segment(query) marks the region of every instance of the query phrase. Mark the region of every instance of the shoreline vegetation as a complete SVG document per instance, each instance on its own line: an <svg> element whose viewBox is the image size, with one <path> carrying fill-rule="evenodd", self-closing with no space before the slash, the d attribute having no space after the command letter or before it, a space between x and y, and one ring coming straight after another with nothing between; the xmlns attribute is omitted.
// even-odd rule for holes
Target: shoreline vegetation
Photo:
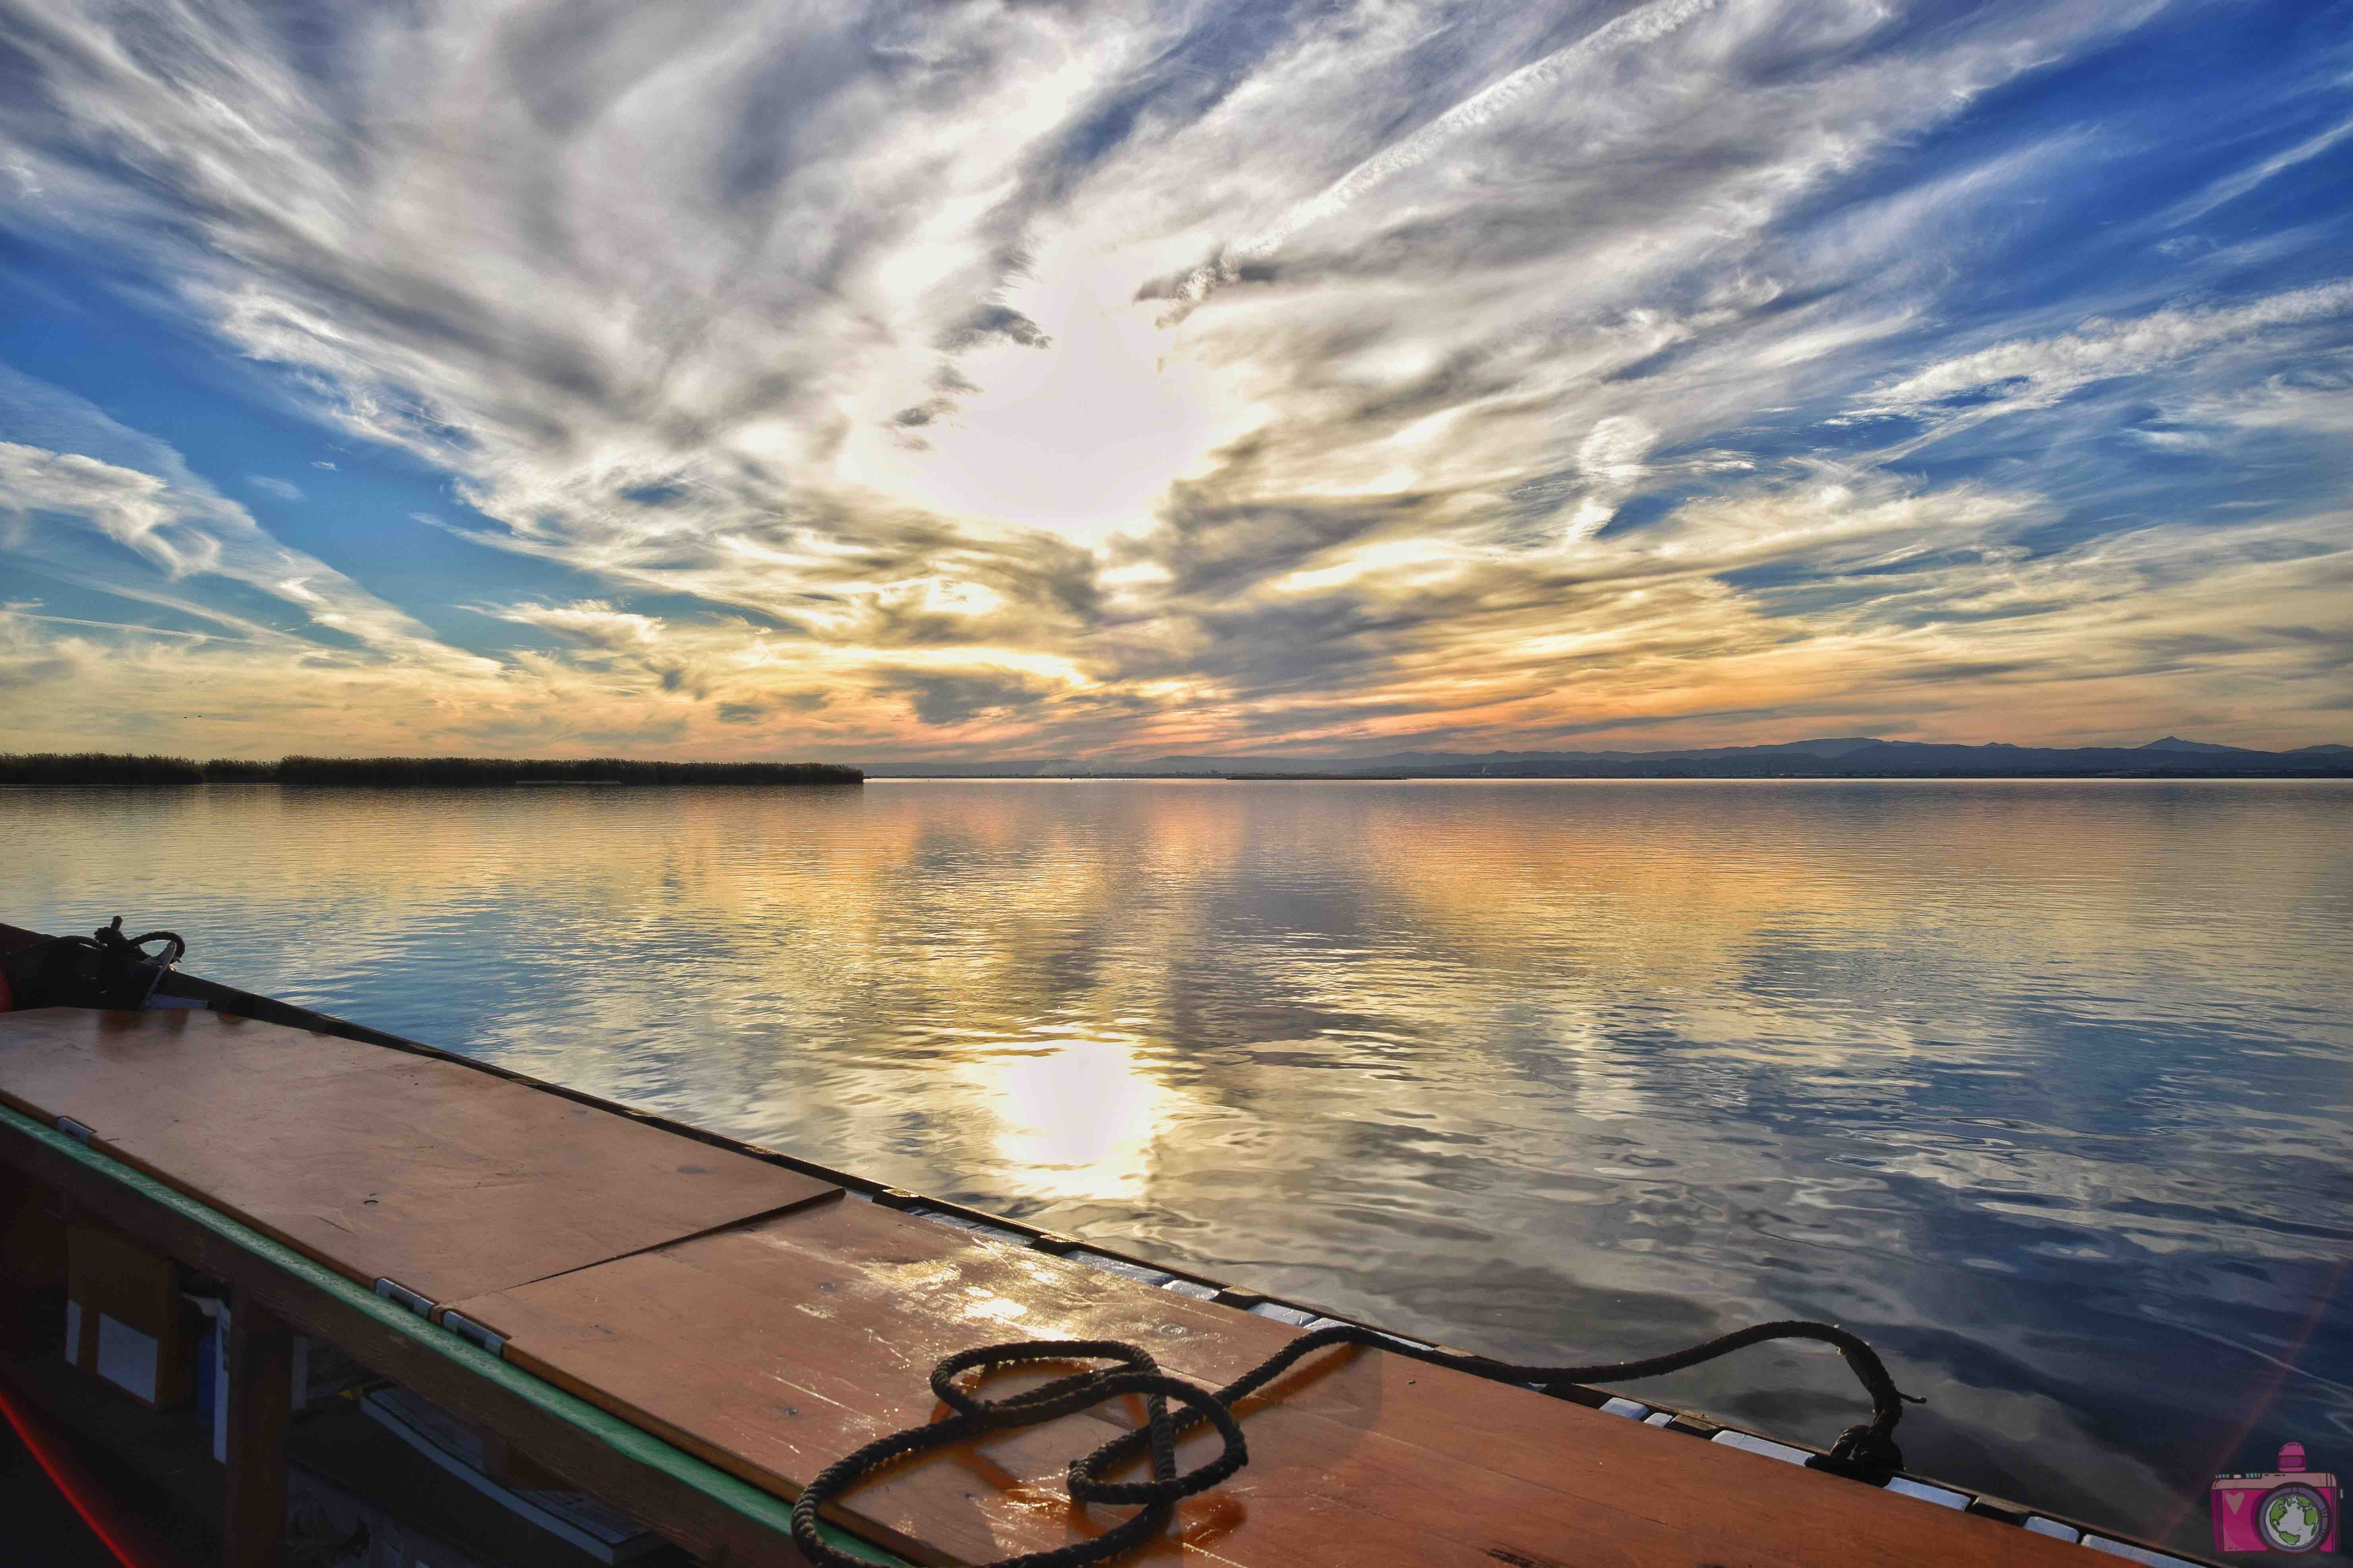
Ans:
<svg viewBox="0 0 2353 1568"><path fill-rule="evenodd" d="M503 787L532 784L708 785L854 785L863 784L865 773L856 767L818 763L651 762L616 758L558 760L444 757L343 758L290 756L272 762L90 752L0 755L0 786L164 786L216 783L269 783L304 787Z"/></svg>

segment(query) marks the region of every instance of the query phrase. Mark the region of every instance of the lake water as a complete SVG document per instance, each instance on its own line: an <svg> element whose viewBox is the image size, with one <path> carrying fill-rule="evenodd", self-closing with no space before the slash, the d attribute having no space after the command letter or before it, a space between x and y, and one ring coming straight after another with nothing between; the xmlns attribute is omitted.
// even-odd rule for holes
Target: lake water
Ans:
<svg viewBox="0 0 2353 1568"><path fill-rule="evenodd" d="M1823 1317L1862 1331L1928 1404L1901 1431L1914 1468L2203 1550L2205 1485L2217 1470L2263 1468L2291 1436L2329 1468L2353 1472L2353 785L2296 783L1060 783L873 782L861 791L543 789L417 794L215 786L144 793L0 791L0 920L60 931L112 916L186 934L192 970L957 1200L1502 1356L1593 1360L1649 1353L1763 1318ZM1834 1356L1768 1348L1633 1390L1824 1444L1862 1408Z"/></svg>

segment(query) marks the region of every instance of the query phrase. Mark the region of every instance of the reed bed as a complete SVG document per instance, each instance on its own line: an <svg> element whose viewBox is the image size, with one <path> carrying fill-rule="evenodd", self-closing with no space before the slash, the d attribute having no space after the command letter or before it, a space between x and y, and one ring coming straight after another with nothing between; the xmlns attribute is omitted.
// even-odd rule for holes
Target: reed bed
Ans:
<svg viewBox="0 0 2353 1568"><path fill-rule="evenodd" d="M288 756L274 762L223 759L201 762L178 756L87 753L0 754L0 785L145 786L248 782L313 787L499 787L528 784L721 785L839 785L862 784L864 773L856 767L815 763L654 762L618 758L558 760L444 757L345 758Z"/></svg>
<svg viewBox="0 0 2353 1568"><path fill-rule="evenodd" d="M0 754L0 784L36 785L146 785L198 784L206 780L204 765L190 759L156 754L85 753Z"/></svg>

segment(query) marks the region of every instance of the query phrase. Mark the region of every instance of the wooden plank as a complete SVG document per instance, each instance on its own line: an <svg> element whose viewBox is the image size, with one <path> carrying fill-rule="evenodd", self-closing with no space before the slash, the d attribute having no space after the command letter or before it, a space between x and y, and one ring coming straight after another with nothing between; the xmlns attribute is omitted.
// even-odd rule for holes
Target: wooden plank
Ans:
<svg viewBox="0 0 2353 1568"><path fill-rule="evenodd" d="M936 1408L924 1379L937 1359L976 1342L1018 1337L1116 1337L1148 1345L1166 1361L1187 1335L1203 1341L1177 1361L1198 1375L1238 1375L1296 1331L1262 1320L1140 1285L1105 1296L1097 1283L1108 1278L1037 1253L990 1244L864 1204L828 1205L812 1228L770 1221L549 1281L457 1304L454 1309L509 1337L506 1358L731 1471L788 1498L821 1466L882 1433L929 1419ZM852 1522L895 1550L929 1561L973 1561L1008 1554L1028 1540L1026 1500L934 1495L928 1482L913 1488L900 1514L896 1478L864 1494ZM1060 1431L1014 1434L932 1463L990 1473L1004 1468L1056 1476L1071 1457L1115 1435L1099 1424L1078 1440Z"/></svg>
<svg viewBox="0 0 2353 1568"><path fill-rule="evenodd" d="M260 1304L299 1332L329 1342L380 1375L397 1381L479 1427L496 1433L582 1490L605 1498L637 1517L698 1558L734 1568L808 1568L787 1537L712 1499L680 1479L555 1416L519 1394L457 1364L313 1283L268 1262L201 1226L9 1127L0 1126L0 1161L66 1195L73 1205L231 1287L239 1299Z"/></svg>
<svg viewBox="0 0 2353 1568"><path fill-rule="evenodd" d="M293 1335L284 1321L254 1299L240 1295L233 1302L224 1398L227 1401L227 1464L222 1557L225 1568L280 1568L283 1562L287 1497L286 1433L290 1417Z"/></svg>
<svg viewBox="0 0 2353 1568"><path fill-rule="evenodd" d="M522 1283L839 1194L831 1184L447 1062L197 1009L112 1014L54 1007L0 1016L0 1100L44 1121L64 1116L90 1128L105 1151L366 1284L386 1277L438 1303Z"/></svg>
<svg viewBox="0 0 2353 1568"><path fill-rule="evenodd" d="M2026 1531L1520 1390L1377 1352L1334 1352L1244 1407L1252 1461L1231 1483L1183 1507L1165 1552L1238 1564L1625 1564L1653 1568L1893 1568L1931 1559L1966 1568L2074 1563L2073 1549ZM508 1336L508 1358L786 1497L830 1461L884 1432L939 1415L924 1380L937 1358L973 1344L1018 1338L1110 1337L1146 1345L1168 1370L1213 1384L1231 1380L1298 1331L861 1204L840 1204L695 1240L459 1305ZM1060 1545L1103 1528L1063 1500L1060 1468L1139 1415L1131 1406L999 1437L902 1467L852 1496L850 1521L898 1550L931 1562L967 1563Z"/></svg>

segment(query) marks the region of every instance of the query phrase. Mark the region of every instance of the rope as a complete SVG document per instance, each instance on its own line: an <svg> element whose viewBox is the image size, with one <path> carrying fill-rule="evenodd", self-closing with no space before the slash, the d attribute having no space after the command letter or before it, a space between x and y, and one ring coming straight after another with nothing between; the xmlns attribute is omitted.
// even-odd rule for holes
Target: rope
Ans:
<svg viewBox="0 0 2353 1568"><path fill-rule="evenodd" d="M1536 1387L1624 1381L1675 1372L1772 1339L1811 1339L1838 1348L1873 1401L1873 1419L1843 1431L1831 1453L1810 1462L1815 1468L1883 1485L1905 1462L1892 1435L1905 1402L1922 1402L1899 1391L1877 1353L1861 1338L1831 1324L1788 1320L1753 1326L1673 1352L1636 1361L1584 1366L1535 1367L1419 1345L1354 1325L1335 1324L1301 1335L1229 1385L1214 1392L1163 1372L1145 1350L1116 1341L1032 1341L978 1347L943 1359L931 1373L931 1389L953 1415L871 1442L827 1468L805 1487L790 1515L796 1545L818 1568L853 1568L857 1563L818 1535L818 1513L870 1474L896 1461L1003 1430L1038 1426L1129 1394L1145 1395L1148 1420L1071 1464L1065 1479L1073 1502L1141 1505L1141 1511L1095 1537L1053 1549L999 1560L982 1568L1082 1568L1138 1548L1164 1531L1177 1500L1223 1483L1247 1464L1249 1451L1233 1407L1307 1356L1338 1345L1365 1346L1497 1381ZM1081 1372L997 1401L979 1399L955 1382L965 1371L992 1372L1027 1363L1111 1361L1117 1368ZM1179 1475L1175 1456L1178 1439L1205 1421L1223 1438L1217 1457ZM1118 1483L1106 1479L1114 1467L1149 1451L1151 1479ZM1170 1401L1186 1407L1183 1415L1171 1416Z"/></svg>
<svg viewBox="0 0 2353 1568"><path fill-rule="evenodd" d="M144 1005L165 973L185 955L186 944L177 933L159 930L130 937L123 932L121 916L87 937L76 935L47 938L0 959L0 1010L60 1005L135 1009ZM164 944L160 956L145 950L154 943Z"/></svg>
<svg viewBox="0 0 2353 1568"><path fill-rule="evenodd" d="M128 938L122 932L122 917L116 915L108 926L93 931L94 945L121 965L139 962L153 963L160 968L169 968L185 955L186 943L177 933L160 930ZM172 950L170 958L153 959L142 951L147 944L157 940L169 943ZM69 938L64 940L78 942L82 939Z"/></svg>

